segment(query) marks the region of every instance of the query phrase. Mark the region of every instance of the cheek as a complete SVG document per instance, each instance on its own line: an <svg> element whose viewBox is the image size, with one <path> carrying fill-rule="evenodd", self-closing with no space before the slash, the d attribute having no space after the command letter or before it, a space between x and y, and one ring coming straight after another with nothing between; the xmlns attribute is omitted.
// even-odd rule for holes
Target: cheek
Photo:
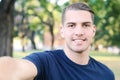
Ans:
<svg viewBox="0 0 120 80"><path fill-rule="evenodd" d="M89 31L87 33L86 31L86 35L90 38L93 38L95 34L93 31Z"/></svg>
<svg viewBox="0 0 120 80"><path fill-rule="evenodd" d="M71 32L70 32L67 30L63 28L62 28L60 32L62 38L68 38L69 37Z"/></svg>
<svg viewBox="0 0 120 80"><path fill-rule="evenodd" d="M65 37L63 38L67 38L71 35L68 35L71 33L67 32L64 32L63 36Z"/></svg>

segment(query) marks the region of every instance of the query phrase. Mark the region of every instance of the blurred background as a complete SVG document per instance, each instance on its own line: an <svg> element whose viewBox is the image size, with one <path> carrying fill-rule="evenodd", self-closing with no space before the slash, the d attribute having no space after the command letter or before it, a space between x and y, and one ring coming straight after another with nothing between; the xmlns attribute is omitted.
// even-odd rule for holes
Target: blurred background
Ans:
<svg viewBox="0 0 120 80"><path fill-rule="evenodd" d="M0 0L0 56L9 56L17 58L21 58L32 53L32 52L39 51L55 49L62 49L64 42L64 41L60 36L59 31L61 24L61 14L63 9L71 3L83 1L88 3L94 11L95 13L95 24L97 28L97 32L94 41L92 45L91 56L104 63L109 67L112 69L115 74L115 80L120 80L120 0Z"/></svg>

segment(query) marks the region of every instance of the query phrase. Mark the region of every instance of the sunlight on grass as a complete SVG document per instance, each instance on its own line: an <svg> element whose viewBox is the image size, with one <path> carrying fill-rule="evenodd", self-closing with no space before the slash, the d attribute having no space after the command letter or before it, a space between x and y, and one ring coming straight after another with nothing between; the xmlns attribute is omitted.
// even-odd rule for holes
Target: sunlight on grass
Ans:
<svg viewBox="0 0 120 80"><path fill-rule="evenodd" d="M120 61L120 57L115 56L111 57L113 56L104 56L106 57L102 56L92 56L96 59L102 61Z"/></svg>
<svg viewBox="0 0 120 80"><path fill-rule="evenodd" d="M37 51L29 51L23 52L19 51L21 52L14 52L13 55L14 58L22 58L33 53L34 52L39 52Z"/></svg>

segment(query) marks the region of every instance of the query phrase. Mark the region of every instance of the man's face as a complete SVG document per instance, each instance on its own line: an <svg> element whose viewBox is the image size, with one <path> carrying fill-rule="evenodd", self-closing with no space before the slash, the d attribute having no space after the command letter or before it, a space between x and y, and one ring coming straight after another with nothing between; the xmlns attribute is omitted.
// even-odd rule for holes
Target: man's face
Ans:
<svg viewBox="0 0 120 80"><path fill-rule="evenodd" d="M82 52L87 51L90 46L92 42L92 40L95 34L96 30L95 26L93 25L92 16L91 18L91 13L87 11L81 10L68 10L66 13L64 23L61 29L61 36L64 38L65 42L65 49L69 50L73 52L81 53Z"/></svg>

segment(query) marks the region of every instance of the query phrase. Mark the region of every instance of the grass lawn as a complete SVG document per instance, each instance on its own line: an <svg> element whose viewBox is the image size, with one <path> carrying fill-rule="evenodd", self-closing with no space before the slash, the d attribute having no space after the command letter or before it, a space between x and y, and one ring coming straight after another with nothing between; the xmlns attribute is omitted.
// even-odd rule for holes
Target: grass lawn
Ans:
<svg viewBox="0 0 120 80"><path fill-rule="evenodd" d="M91 53L91 56L98 60L106 65L112 70L115 75L115 80L120 80L120 55L118 55L107 53L102 53L94 51Z"/></svg>
<svg viewBox="0 0 120 80"><path fill-rule="evenodd" d="M92 51L90 55L94 58L98 60L106 65L114 72L115 76L115 80L120 80L120 56L113 54L100 52L96 51ZM13 55L15 58L21 58L25 56L30 54L31 53L36 51L29 51L27 52L14 52Z"/></svg>

